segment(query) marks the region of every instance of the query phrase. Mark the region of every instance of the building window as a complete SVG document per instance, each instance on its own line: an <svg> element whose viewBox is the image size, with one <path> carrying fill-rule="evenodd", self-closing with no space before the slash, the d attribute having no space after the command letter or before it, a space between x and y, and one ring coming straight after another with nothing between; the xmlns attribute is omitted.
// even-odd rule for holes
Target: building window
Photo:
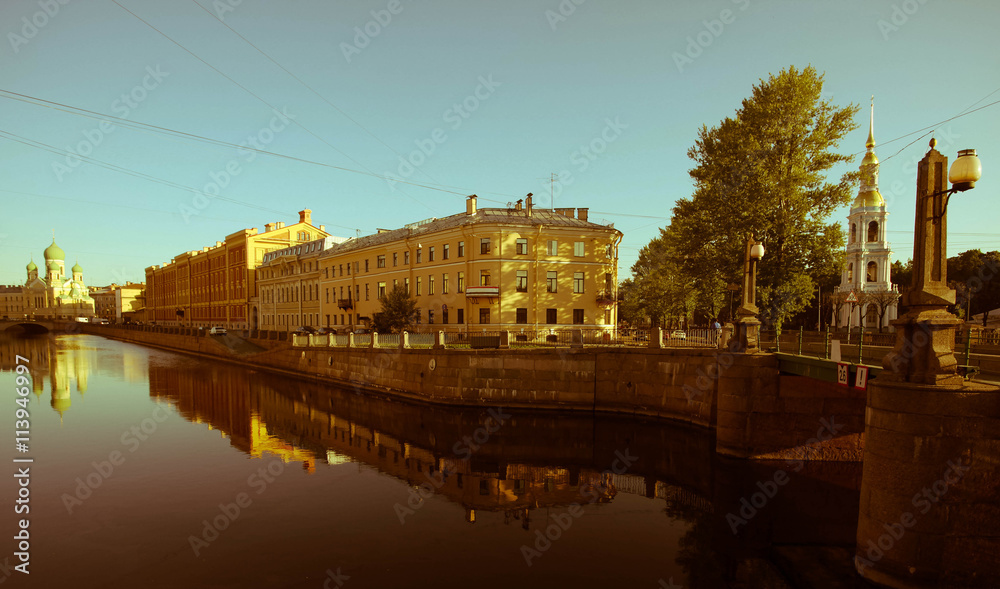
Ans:
<svg viewBox="0 0 1000 589"><path fill-rule="evenodd" d="M465 322L464 317L464 309L460 308L458 309L457 310L457 322L458 324L462 324Z"/></svg>
<svg viewBox="0 0 1000 589"><path fill-rule="evenodd" d="M398 253L393 253L393 267L397 267L398 265Z"/></svg>
<svg viewBox="0 0 1000 589"><path fill-rule="evenodd" d="M410 280L408 277L404 278L403 286L405 291L408 296L411 294L410 285Z"/></svg>
<svg viewBox="0 0 1000 589"><path fill-rule="evenodd" d="M442 294L449 294L449 276L446 272L442 276Z"/></svg>
<svg viewBox="0 0 1000 589"><path fill-rule="evenodd" d="M527 242L527 238L517 238L516 241L516 254L521 255L527 255L528 251Z"/></svg>
<svg viewBox="0 0 1000 589"><path fill-rule="evenodd" d="M433 262L435 258L435 247L430 245L429 249L428 262Z"/></svg>
<svg viewBox="0 0 1000 589"><path fill-rule="evenodd" d="M546 309L546 324L557 324L557 309Z"/></svg>
<svg viewBox="0 0 1000 589"><path fill-rule="evenodd" d="M347 266L347 275L351 275L351 263L348 263Z"/></svg>
<svg viewBox="0 0 1000 589"><path fill-rule="evenodd" d="M847 269L847 282L850 282L849 283L853 281L853 263L849 263Z"/></svg>
<svg viewBox="0 0 1000 589"><path fill-rule="evenodd" d="M464 272L457 272L457 293L464 293L465 289Z"/></svg>
<svg viewBox="0 0 1000 589"><path fill-rule="evenodd" d="M584 272L575 272L573 278L573 287L574 293L579 294L584 293Z"/></svg>
<svg viewBox="0 0 1000 589"><path fill-rule="evenodd" d="M365 285L365 300L368 301L370 297L370 286L367 282Z"/></svg>
<svg viewBox="0 0 1000 589"><path fill-rule="evenodd" d="M433 324L434 322L434 311L430 309L428 311L428 324Z"/></svg>
<svg viewBox="0 0 1000 589"><path fill-rule="evenodd" d="M422 263L422 248L417 248L416 251L416 263L418 264Z"/></svg>
<svg viewBox="0 0 1000 589"><path fill-rule="evenodd" d="M442 305L442 324L448 324L448 318L449 318L447 305Z"/></svg>
<svg viewBox="0 0 1000 589"><path fill-rule="evenodd" d="M877 282L877 262L872 261L867 264L867 276L866 278L867 282Z"/></svg>
<svg viewBox="0 0 1000 589"><path fill-rule="evenodd" d="M516 273L516 292L527 292L528 288L528 276L527 270L518 270Z"/></svg>
<svg viewBox="0 0 1000 589"><path fill-rule="evenodd" d="M577 241L579 242L574 242L574 257L585 257L585 243L581 241Z"/></svg>
<svg viewBox="0 0 1000 589"><path fill-rule="evenodd" d="M857 227L856 223L852 223L851 226L850 239L849 243L854 243L856 240L857 231Z"/></svg>
<svg viewBox="0 0 1000 589"><path fill-rule="evenodd" d="M490 324L490 308L479 308L479 324Z"/></svg>
<svg viewBox="0 0 1000 589"><path fill-rule="evenodd" d="M416 276L416 296L421 296L422 292L422 278L418 276L417 278Z"/></svg>
<svg viewBox="0 0 1000 589"><path fill-rule="evenodd" d="M428 295L434 295L435 293L435 282L434 275L429 275L428 278Z"/></svg>
<svg viewBox="0 0 1000 589"><path fill-rule="evenodd" d="M573 309L573 324L584 324L585 320L584 313L584 309Z"/></svg>
<svg viewBox="0 0 1000 589"><path fill-rule="evenodd" d="M878 241L878 221L871 221L868 226L868 230L867 239L868 242L874 242Z"/></svg>
<svg viewBox="0 0 1000 589"><path fill-rule="evenodd" d="M377 282L377 295L379 299L383 299L386 295L386 282Z"/></svg>
<svg viewBox="0 0 1000 589"><path fill-rule="evenodd" d="M410 254L409 250L405 251L404 252L404 265L409 265L410 263Z"/></svg>
<svg viewBox="0 0 1000 589"><path fill-rule="evenodd" d="M490 270L482 270L480 273L480 286L490 286Z"/></svg>
<svg viewBox="0 0 1000 589"><path fill-rule="evenodd" d="M557 271L547 271L546 284L547 282L547 292L552 293L557 293Z"/></svg>
<svg viewBox="0 0 1000 589"><path fill-rule="evenodd" d="M518 324L527 324L527 308L516 308L516 315L515 322Z"/></svg>
<svg viewBox="0 0 1000 589"><path fill-rule="evenodd" d="M464 257L465 253L465 245L464 241L460 241L458 242L457 251L457 256L460 257Z"/></svg>
<svg viewBox="0 0 1000 589"><path fill-rule="evenodd" d="M480 248L480 253L484 255L488 255L491 251L490 238L481 238L480 243L481 247Z"/></svg>
<svg viewBox="0 0 1000 589"><path fill-rule="evenodd" d="M369 259L366 258L364 262L365 271L366 273L370 271L369 266Z"/></svg>
<svg viewBox="0 0 1000 589"><path fill-rule="evenodd" d="M450 257L450 245L448 244L444 244L443 247L443 260L448 260Z"/></svg>
<svg viewBox="0 0 1000 589"><path fill-rule="evenodd" d="M558 241L554 240L549 240L547 244L547 255L553 256L558 255Z"/></svg>
<svg viewBox="0 0 1000 589"><path fill-rule="evenodd" d="M386 259L385 255L380 255L378 256L377 257L377 268L385 268L386 266Z"/></svg>

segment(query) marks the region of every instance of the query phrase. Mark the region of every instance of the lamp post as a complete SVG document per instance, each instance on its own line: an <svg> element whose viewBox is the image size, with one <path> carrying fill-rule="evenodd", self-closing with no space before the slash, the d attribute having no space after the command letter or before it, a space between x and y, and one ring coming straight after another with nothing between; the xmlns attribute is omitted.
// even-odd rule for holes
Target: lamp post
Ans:
<svg viewBox="0 0 1000 589"><path fill-rule="evenodd" d="M947 166L947 158L934 149L937 141L932 138L929 150L918 165L914 245L914 267L911 288L902 298L909 311L891 324L897 329L895 346L882 362L886 370L880 378L884 380L928 385L961 386L963 379L957 372L957 362L954 355L955 330L961 321L947 311L947 307L955 303L957 293L947 285L946 218L948 200L952 194L972 189L981 176L981 164L974 149L960 150L947 178L952 187L946 189L944 171Z"/></svg>
<svg viewBox="0 0 1000 589"><path fill-rule="evenodd" d="M759 332L760 322L757 318L758 310L756 303L756 266L764 254L764 248L762 243L755 240L752 233L747 242L744 264L742 299L741 306L736 310L737 320L737 331L733 351L751 354L759 351Z"/></svg>

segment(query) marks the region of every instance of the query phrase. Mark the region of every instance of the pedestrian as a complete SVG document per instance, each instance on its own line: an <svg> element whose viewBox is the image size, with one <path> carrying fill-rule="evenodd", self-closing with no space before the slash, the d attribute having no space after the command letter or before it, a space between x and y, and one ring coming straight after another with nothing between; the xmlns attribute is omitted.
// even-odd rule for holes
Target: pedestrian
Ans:
<svg viewBox="0 0 1000 589"><path fill-rule="evenodd" d="M714 335L714 341L717 345L721 335L722 327L717 317L713 323Z"/></svg>

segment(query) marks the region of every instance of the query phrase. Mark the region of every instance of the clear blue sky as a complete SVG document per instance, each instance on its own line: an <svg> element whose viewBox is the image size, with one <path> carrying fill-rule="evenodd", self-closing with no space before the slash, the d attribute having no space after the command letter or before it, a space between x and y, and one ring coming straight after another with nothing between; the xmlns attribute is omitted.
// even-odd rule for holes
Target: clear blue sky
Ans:
<svg viewBox="0 0 1000 589"><path fill-rule="evenodd" d="M825 95L839 105L862 104L858 127L840 148L850 154L864 151L869 96L875 94L882 192L890 203L890 238L898 258L911 256L916 161L926 151L927 137L890 158L919 135L888 141L1000 99L1000 46L995 28L1000 11L996 1L734 1L568 0L481 2L399 0L266 2L262 0L117 0L175 42L166 38L111 0L72 1L65 5L28 0L0 2L0 89L236 144L256 136L264 149L325 165L242 152L233 147L173 137L117 124L107 133L96 120L0 96L0 131L91 157L135 173L200 190L229 168L237 172L213 200L185 220L181 207L195 208L202 197L155 181L71 159L0 136L0 283L21 283L30 254L38 262L54 231L70 262L80 260L88 285L144 279L143 269L242 229L295 218L304 206L335 235L350 236L464 210L464 194L478 193L481 206L500 206L532 192L547 205L550 173L571 173L571 181L556 185L556 206L590 207L592 220L613 222L625 235L620 263L623 278L643 245L667 222L674 201L691 193L687 153L701 124L714 125L734 112L755 82L790 65L815 67L826 75ZM1000 104L940 125L939 149L952 160L958 148L978 148L985 174L975 190L954 197L949 212L950 254L971 248L1000 249L997 191L1000 163ZM313 89L305 87L209 14L206 8ZM387 181L339 167L448 188L449 192ZM292 123L274 117L271 106L295 116ZM399 164L403 155L420 164L412 172ZM676 54L695 55L679 68ZM430 155L411 156L421 143ZM355 27L376 35L362 39ZM603 153L583 153L589 144Z"/></svg>

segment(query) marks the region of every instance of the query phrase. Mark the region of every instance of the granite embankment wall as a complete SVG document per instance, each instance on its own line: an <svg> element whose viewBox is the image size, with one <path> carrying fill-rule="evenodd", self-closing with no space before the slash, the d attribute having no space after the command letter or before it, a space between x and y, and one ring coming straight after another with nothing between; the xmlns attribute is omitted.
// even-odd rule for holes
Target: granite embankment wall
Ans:
<svg viewBox="0 0 1000 589"><path fill-rule="evenodd" d="M601 412L670 419L717 430L717 451L740 458L860 461L866 393L802 377L779 375L777 359L771 354L746 355L705 348L557 348L482 350L450 349L382 349L327 347L294 348L286 341L228 336L193 336L182 330L172 333L87 326L82 329L88 333L280 371L390 397L445 405ZM820 432L831 422L838 426L828 434Z"/></svg>

